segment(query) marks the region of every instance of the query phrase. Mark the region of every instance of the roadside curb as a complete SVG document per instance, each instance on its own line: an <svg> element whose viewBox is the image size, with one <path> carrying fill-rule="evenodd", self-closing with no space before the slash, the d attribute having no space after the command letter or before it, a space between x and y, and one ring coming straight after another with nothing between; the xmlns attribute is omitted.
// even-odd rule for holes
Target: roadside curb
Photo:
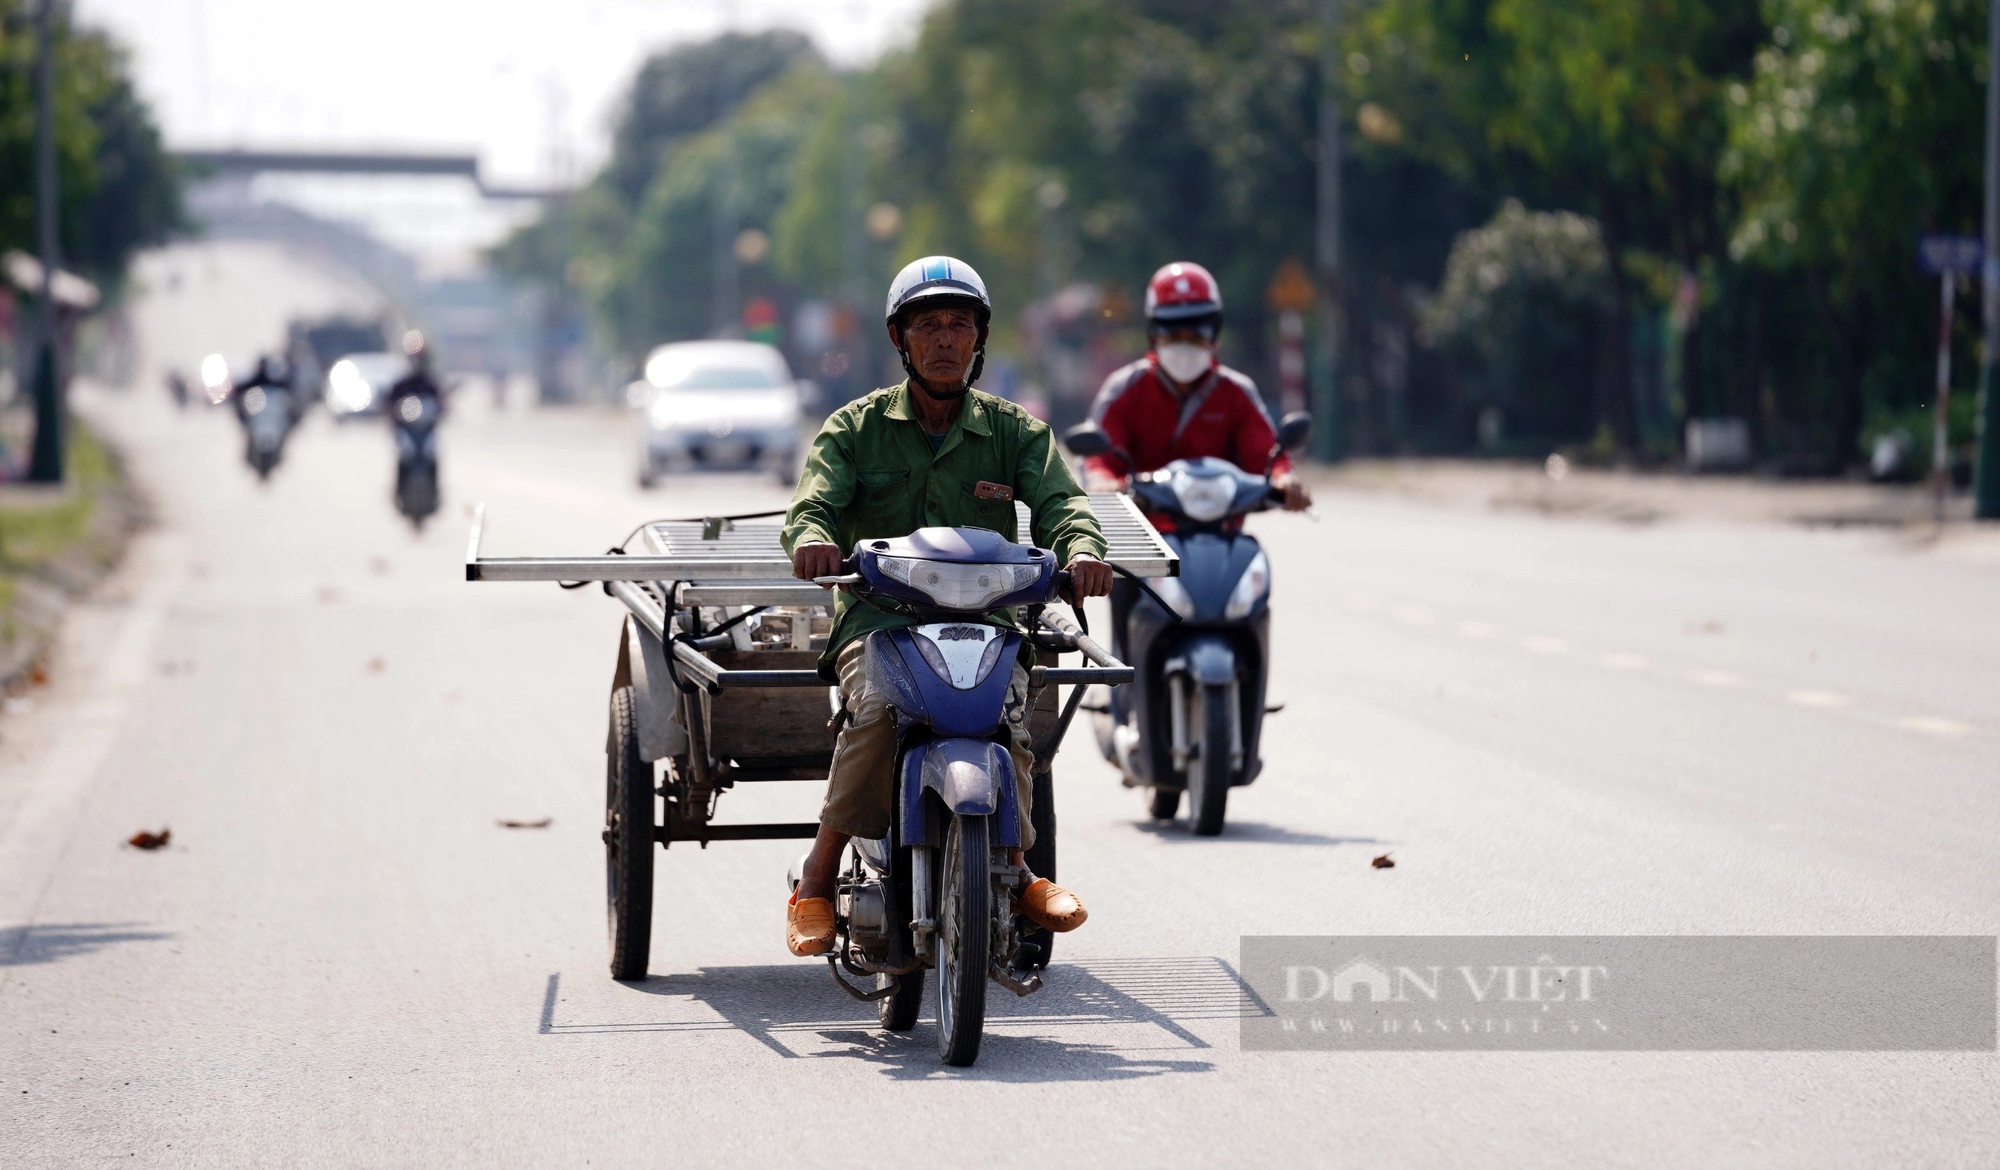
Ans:
<svg viewBox="0 0 2000 1170"><path fill-rule="evenodd" d="M112 479L98 490L87 526L82 536L45 563L23 568L15 579L13 603L0 615L12 627L12 639L0 642L0 692L10 696L41 681L53 643L70 609L83 600L124 560L133 538L154 521L150 503L130 475L128 464L115 444L94 428L89 434L104 450L112 469Z"/></svg>

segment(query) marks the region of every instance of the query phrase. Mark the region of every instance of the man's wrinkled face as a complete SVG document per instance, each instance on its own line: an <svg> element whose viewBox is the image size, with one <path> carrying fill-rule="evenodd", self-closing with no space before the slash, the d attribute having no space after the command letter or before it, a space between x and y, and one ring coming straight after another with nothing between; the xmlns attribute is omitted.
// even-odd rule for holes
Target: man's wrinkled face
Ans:
<svg viewBox="0 0 2000 1170"><path fill-rule="evenodd" d="M978 347L979 329L974 310L961 304L916 309L905 318L903 340L912 366L926 383L942 387L956 387L964 383Z"/></svg>

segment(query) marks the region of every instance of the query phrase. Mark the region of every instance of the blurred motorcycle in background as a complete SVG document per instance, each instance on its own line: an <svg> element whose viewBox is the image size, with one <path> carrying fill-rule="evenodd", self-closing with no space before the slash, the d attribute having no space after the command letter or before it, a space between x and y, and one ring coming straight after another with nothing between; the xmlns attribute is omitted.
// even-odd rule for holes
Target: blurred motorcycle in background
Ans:
<svg viewBox="0 0 2000 1170"><path fill-rule="evenodd" d="M1099 715L1099 745L1106 759L1120 769L1127 786L1149 788L1149 813L1158 820L1172 820L1186 792L1194 834L1216 836L1224 828L1229 788L1250 784L1261 771L1259 745L1268 677L1271 572L1268 558L1255 538L1242 531L1243 516L1283 504L1284 491L1267 476L1248 473L1224 459L1204 457L1178 460L1131 478L1126 489L1145 512L1172 521L1163 537L1180 557L1179 577L1121 580L1113 593L1114 654L1136 668L1135 686L1117 689ZM1106 433L1088 422L1064 433L1064 444L1075 455L1119 454ZM1280 422L1272 454L1302 446L1310 430L1311 416L1297 411Z"/></svg>
<svg viewBox="0 0 2000 1170"><path fill-rule="evenodd" d="M425 522L439 508L438 464L436 446L437 424L442 412L440 399L434 395L406 394L395 398L390 411L397 455L395 496L398 509L420 533Z"/></svg>
<svg viewBox="0 0 2000 1170"><path fill-rule="evenodd" d="M290 383L290 372L281 360L266 356L258 359L249 377L233 387L232 400L245 436L245 460L261 481L266 481L281 460L285 442L298 419L298 405Z"/></svg>

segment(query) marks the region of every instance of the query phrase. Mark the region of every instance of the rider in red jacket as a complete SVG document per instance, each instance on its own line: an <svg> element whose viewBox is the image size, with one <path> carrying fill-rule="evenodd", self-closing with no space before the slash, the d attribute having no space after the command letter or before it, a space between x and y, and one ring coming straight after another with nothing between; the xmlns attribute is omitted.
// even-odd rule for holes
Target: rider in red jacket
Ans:
<svg viewBox="0 0 2000 1170"><path fill-rule="evenodd" d="M1222 320L1222 299L1215 278L1198 263L1178 262L1164 266L1151 278L1145 300L1150 350L1146 356L1112 373L1103 384L1093 406L1093 420L1118 450L1086 459L1086 476L1095 490L1115 489L1130 474L1155 470L1178 458L1221 457L1254 474L1268 474L1285 492L1287 510L1302 510L1311 504L1310 492L1294 479L1290 459L1283 451L1271 458L1276 431L1252 379L1219 363L1216 354Z"/></svg>

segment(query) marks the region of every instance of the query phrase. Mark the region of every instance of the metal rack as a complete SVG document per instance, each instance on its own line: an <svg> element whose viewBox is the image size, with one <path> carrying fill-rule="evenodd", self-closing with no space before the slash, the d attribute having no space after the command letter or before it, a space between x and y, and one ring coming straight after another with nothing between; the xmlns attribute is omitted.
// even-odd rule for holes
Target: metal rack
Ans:
<svg viewBox="0 0 2000 1170"><path fill-rule="evenodd" d="M792 605L825 604L825 591L791 578L791 565L779 542L780 527L776 522L668 521L646 525L640 532L648 551L642 554L559 557L480 557L485 515L483 503L476 511L466 558L467 581L512 581L677 582L677 588L695 587L701 592L681 603L707 605ZM1107 561L1145 578L1178 575L1178 557L1125 494L1093 493L1088 500L1107 542ZM1027 506L1017 503L1017 541L1032 543Z"/></svg>

